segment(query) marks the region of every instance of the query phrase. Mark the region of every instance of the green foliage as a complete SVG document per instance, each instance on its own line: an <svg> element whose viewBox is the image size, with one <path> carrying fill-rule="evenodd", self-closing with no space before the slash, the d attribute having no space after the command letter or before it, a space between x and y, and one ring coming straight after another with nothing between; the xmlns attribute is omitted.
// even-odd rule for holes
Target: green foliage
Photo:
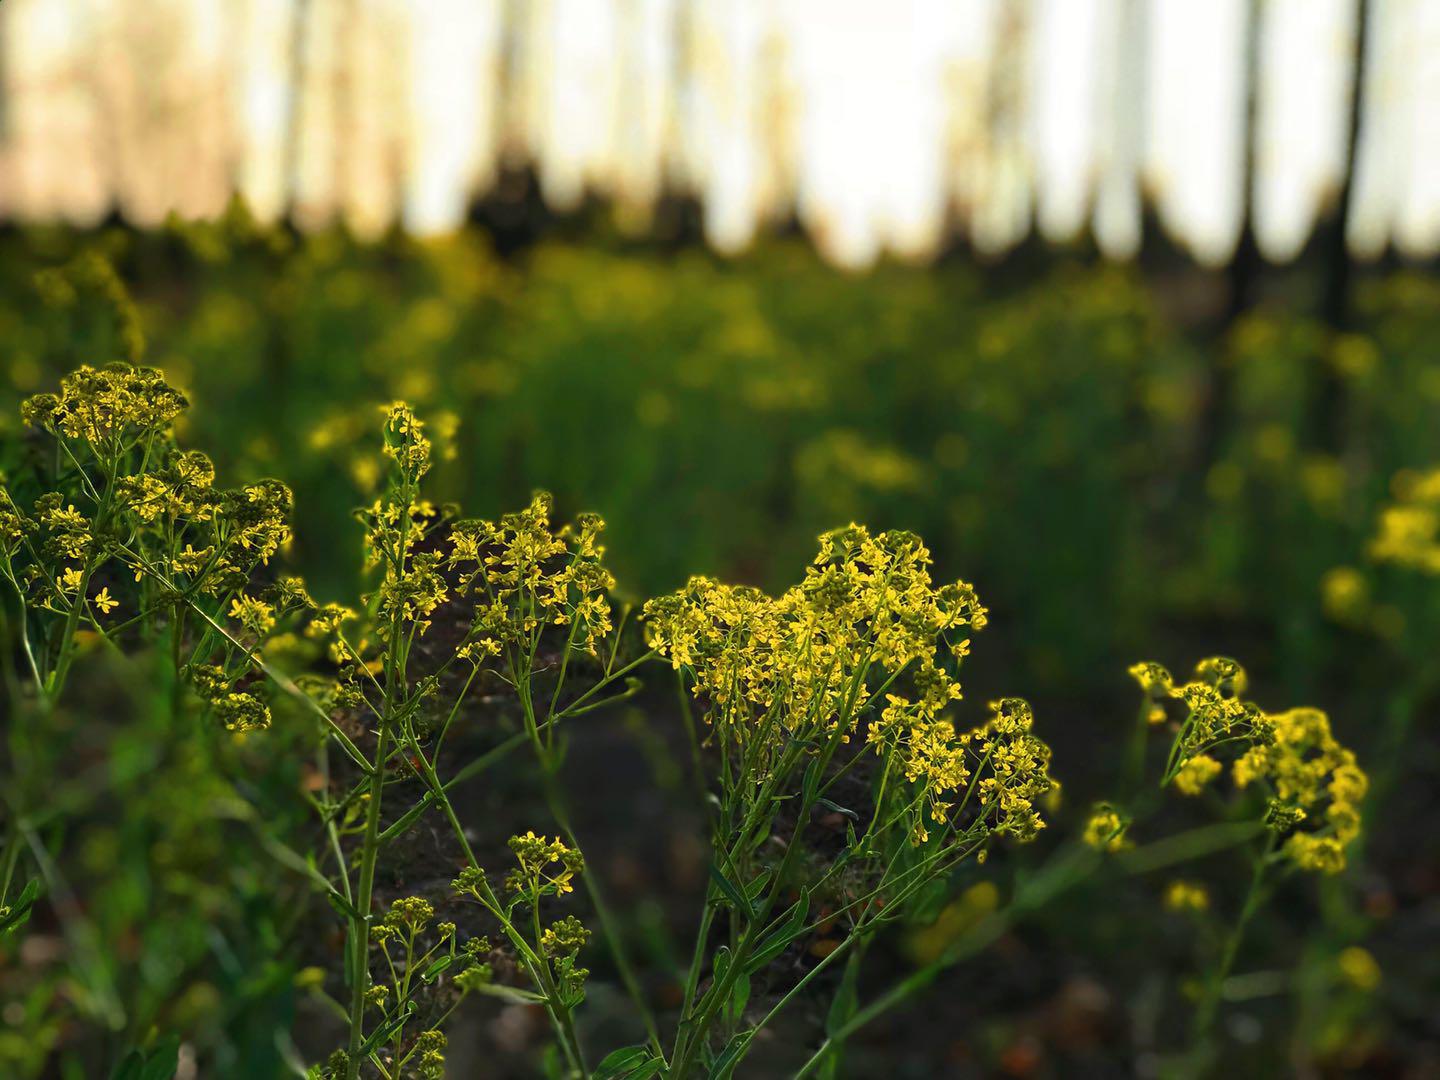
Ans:
<svg viewBox="0 0 1440 1080"><path fill-rule="evenodd" d="M0 948L13 957L26 939L63 942L57 959L0 979L23 1038L0 1037L0 1065L24 1077L61 1062L102 1075L170 1060L154 1032L180 1032L216 1075L268 1075L309 1055L318 1078L438 1076L465 1009L527 1004L547 1017L556 1073L621 1078L743 1075L768 1030L808 1000L824 1031L800 1074L836 1075L854 1033L1058 898L1187 864L1165 903L1201 928L1220 911L1198 861L1258 841L1253 882L1197 1000L1193 1052L1206 1051L1243 932L1286 869L1341 870L1358 855L1365 776L1316 709L1269 714L1248 702L1239 666L1212 660L1182 687L1154 663L1136 670L1146 694L1116 798L1023 857L998 841L1030 842L1061 812L1049 751L1024 700L998 696L986 721L961 724L959 668L991 617L968 583L933 583L932 564L975 570L996 604L1000 663L976 676L987 693L1018 668L1043 689L1109 686L1119 673L1097 662L1117 648L1165 647L1160 619L1284 622L1271 668L1303 685L1357 632L1411 659L1424 656L1434 591L1387 589L1387 577L1434 561L1433 479L1411 474L1385 493L1389 471L1440 456L1421 398L1440 394L1415 368L1434 331L1407 278L1374 288L1366 303L1375 326L1341 339L1283 317L1256 314L1229 335L1236 404L1205 472L1183 479L1201 436L1203 357L1167 328L1144 290L1124 271L1062 272L1001 292L961 268L841 279L784 246L726 267L693 252L670 260L549 245L518 267L496 261L471 238L368 249L328 235L293 245L234 216L222 225L105 241L114 260L41 247L59 267L22 286L43 308L0 301L26 428L6 432L0 527L9 741ZM667 1009L636 971L632 925L579 852L587 793L567 786L565 764L577 720L633 699L682 732L708 833L705 892ZM1342 375L1364 459L1298 439L1315 355ZM584 1014L604 1005L595 980L622 984L639 1041L588 1066ZM459 789L500 764L531 798L501 819L464 819ZM1171 737L1160 780L1221 818L1178 830L1143 780L1160 729ZM914 941L916 969L877 995L865 975L873 943ZM1426 677L1365 652L1348 693L1400 683L1419 699ZM114 267L151 265L178 293L129 298ZM657 656L679 674L681 708L664 711L634 678L664 679ZM612 521L607 553L597 515L552 524L557 505L598 504ZM305 1009L323 1015L324 1050L289 1043ZM148 337L155 365L71 366L106 355L138 359ZM1376 978L1361 956L1345 951L1352 986ZM489 520L463 518L453 496L485 511L524 506ZM1095 760L1120 759L1087 727Z"/></svg>

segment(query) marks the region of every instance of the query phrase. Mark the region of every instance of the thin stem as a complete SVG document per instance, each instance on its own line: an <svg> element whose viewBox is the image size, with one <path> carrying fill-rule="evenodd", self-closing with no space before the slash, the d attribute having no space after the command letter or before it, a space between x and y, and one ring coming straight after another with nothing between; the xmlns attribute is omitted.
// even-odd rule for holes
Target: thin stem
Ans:
<svg viewBox="0 0 1440 1080"><path fill-rule="evenodd" d="M1276 832L1269 831L1264 849L1256 857L1250 883L1239 915L1227 939L1219 960L1207 979L1203 995L1196 1012L1192 1029L1192 1059L1198 1061L1205 1052L1223 992L1224 984L1234 964L1248 924L1259 905L1263 892L1264 879L1276 846Z"/></svg>
<svg viewBox="0 0 1440 1080"><path fill-rule="evenodd" d="M362 841L358 883L355 906L361 917L350 919L350 945L353 965L350 1009L349 1058L346 1080L356 1080L359 1074L360 1060L359 1050L363 1042L363 1018L369 971L370 916L378 843L382 788L388 738L388 725L382 724L378 735L375 765L370 774L370 786L365 829Z"/></svg>

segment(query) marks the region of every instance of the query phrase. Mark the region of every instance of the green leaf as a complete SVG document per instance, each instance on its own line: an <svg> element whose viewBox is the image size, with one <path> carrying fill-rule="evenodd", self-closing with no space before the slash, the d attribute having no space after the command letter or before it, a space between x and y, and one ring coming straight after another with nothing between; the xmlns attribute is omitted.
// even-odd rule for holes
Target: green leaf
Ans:
<svg viewBox="0 0 1440 1080"><path fill-rule="evenodd" d="M712 964L712 984L718 985L725 977L728 972L732 958L732 954L728 945L721 945L716 951Z"/></svg>
<svg viewBox="0 0 1440 1080"><path fill-rule="evenodd" d="M858 822L861 818L856 811L840 805L825 797L822 797L817 800L817 805L825 808L833 812L839 813L847 817L853 822Z"/></svg>
<svg viewBox="0 0 1440 1080"><path fill-rule="evenodd" d="M514 1003L525 1004L540 1004L545 1002L545 996L526 990L502 984L490 983L473 987L475 992L484 994Z"/></svg>
<svg viewBox="0 0 1440 1080"><path fill-rule="evenodd" d="M799 900L793 905L783 923L760 941L746 963L744 970L748 975L758 972L782 952L805 931L811 896L808 890L802 890Z"/></svg>
<svg viewBox="0 0 1440 1080"><path fill-rule="evenodd" d="M32 878L26 884L14 901L0 918L0 939L21 927L28 919L35 900L39 895L40 883L39 878Z"/></svg>
<svg viewBox="0 0 1440 1080"><path fill-rule="evenodd" d="M802 795L805 802L812 803L820 785L822 757L813 757L808 764L802 780Z"/></svg>
<svg viewBox="0 0 1440 1080"><path fill-rule="evenodd" d="M856 951L848 957L840 984L837 988L826 1018L825 1029L827 1036L833 1038L854 1015L858 1008L858 974L863 953ZM826 1056L818 1074L823 1080L832 1080L839 1075L839 1068L844 1056L844 1041L833 1042L832 1051Z"/></svg>
<svg viewBox="0 0 1440 1080"><path fill-rule="evenodd" d="M748 1045L752 1032L740 1032L732 1037L711 1065L708 1075L708 1080L729 1080L735 1068Z"/></svg>
<svg viewBox="0 0 1440 1080"><path fill-rule="evenodd" d="M180 1041L178 1036L172 1035L160 1042L152 1053L139 1074L140 1080L173 1080L178 1067Z"/></svg>
<svg viewBox="0 0 1440 1080"><path fill-rule="evenodd" d="M656 1057L649 1048L642 1046L631 1046L614 1051L601 1060L591 1073L592 1080L644 1080L655 1075L663 1066L663 1060Z"/></svg>
<svg viewBox="0 0 1440 1080"><path fill-rule="evenodd" d="M591 1073L593 1080L608 1080L626 1075L629 1070L648 1059L651 1053L645 1046L632 1046L618 1049L610 1053L598 1063Z"/></svg>
<svg viewBox="0 0 1440 1080"><path fill-rule="evenodd" d="M366 1038L359 1051L361 1057L368 1055L386 1042L409 1021L418 1008L413 1000L405 1003L403 1007L387 1019Z"/></svg>
<svg viewBox="0 0 1440 1080"><path fill-rule="evenodd" d="M754 917L753 907L742 890L740 889L725 876L718 866L712 863L710 867L710 874L712 879L721 892L735 909L749 920L753 921Z"/></svg>
<svg viewBox="0 0 1440 1080"><path fill-rule="evenodd" d="M457 957L449 955L445 955L432 962L420 974L421 981L428 984L440 975L454 963Z"/></svg>
<svg viewBox="0 0 1440 1080"><path fill-rule="evenodd" d="M766 868L745 888L746 895L752 905L759 899L772 876L772 871Z"/></svg>
<svg viewBox="0 0 1440 1080"><path fill-rule="evenodd" d="M742 973L735 981L729 1008L729 1012L732 1022L738 1022L743 1015L745 1007L749 1000L751 988L751 982L748 974Z"/></svg>
<svg viewBox="0 0 1440 1080"><path fill-rule="evenodd" d="M180 1038L172 1035L162 1040L148 1053L134 1048L124 1057L111 1074L111 1080L172 1080L178 1067Z"/></svg>
<svg viewBox="0 0 1440 1080"><path fill-rule="evenodd" d="M332 887L326 895L329 902L336 912L347 919L356 922L363 922L367 921L357 908L337 890Z"/></svg>

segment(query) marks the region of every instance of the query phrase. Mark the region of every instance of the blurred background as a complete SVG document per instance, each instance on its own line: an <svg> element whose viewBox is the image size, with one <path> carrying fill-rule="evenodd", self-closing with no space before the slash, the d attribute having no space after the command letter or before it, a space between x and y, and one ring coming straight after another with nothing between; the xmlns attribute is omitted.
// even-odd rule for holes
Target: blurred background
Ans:
<svg viewBox="0 0 1440 1080"><path fill-rule="evenodd" d="M290 559L322 600L350 594L360 561L349 509L374 493L376 404L405 397L428 419L443 451L434 491L489 516L550 488L562 514L599 510L622 593L640 600L707 572L778 589L798 578L820 531L851 520L925 535L943 577L973 580L994 616L967 671L970 705L1002 692L1030 695L1077 816L1111 784L1135 705L1125 667L1147 657L1181 670L1217 651L1247 663L1263 707L1320 704L1376 779L1366 856L1345 880L1283 896L1259 932L1253 966L1275 976L1238 1015L1245 1075L1440 1074L1440 744L1440 563L1390 558L1376 540L1396 506L1418 514L1418 543L1436 543L1440 507L1416 502L1417 480L1440 459L1440 0L22 0L0 10L0 433L18 434L17 402L76 365L130 357L160 366L195 402L181 438L213 455L230 481L274 474L296 488L298 533ZM1143 1075L1165 1027L1145 1010L1156 977L1178 981L1195 965L1144 891L1121 901L1098 894L1040 916L926 999L946 1023L887 1021L866 1038L854 1075ZM194 961L129 970L152 906L182 923L213 862L248 876L233 896L204 894L206 918L260 926L268 877L196 829L191 876L154 873L155 837L119 837L102 806L72 874L113 899L87 963L135 980L142 1014L187 1017L219 1075L268 1075L243 1055L294 1021L282 948L258 981L247 959L204 971L215 941L197 926L162 945ZM636 810L596 814L594 850L641 884L649 871L624 862ZM176 804L207 806L214 777L193 761L157 816L173 856ZM144 736L93 735L139 784ZM942 946L920 934L891 950L894 972ZM29 1061L34 1034L0 1038L0 1063Z"/></svg>
<svg viewBox="0 0 1440 1080"><path fill-rule="evenodd" d="M4 16L2 207L7 219L92 224L115 210L137 226L218 214L237 193L261 222L287 217L306 229L341 222L356 235L375 238L398 221L417 236L450 232L465 222L475 197L508 190L506 172L532 166L546 206L563 213L602 196L630 232L643 232L667 198L697 198L706 241L733 254L775 223L797 221L828 260L854 269L886 253L923 259L961 238L981 254L1005 253L1033 232L1062 244L1088 234L1107 257L1128 258L1140 251L1148 208L1170 236L1207 266L1226 262L1247 239L1276 262L1297 257L1325 217L1340 208L1351 249L1371 259L1392 248L1409 257L1433 256L1440 241L1439 5L1430 0L911 0L885 5L856 0L439 0L415 5L393 0L10 0Z"/></svg>

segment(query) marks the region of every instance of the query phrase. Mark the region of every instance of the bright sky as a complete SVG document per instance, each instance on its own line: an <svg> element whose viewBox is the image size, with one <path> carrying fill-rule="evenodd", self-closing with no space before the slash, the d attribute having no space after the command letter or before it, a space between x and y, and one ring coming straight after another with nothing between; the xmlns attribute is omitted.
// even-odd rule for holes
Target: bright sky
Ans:
<svg viewBox="0 0 1440 1080"><path fill-rule="evenodd" d="M546 200L564 210L590 191L614 197L626 221L639 225L662 189L693 191L702 201L709 240L722 251L742 250L770 222L794 210L829 259L860 268L885 253L922 260L958 231L983 252L1001 252L1034 230L1059 243L1091 230L1106 253L1123 259L1139 245L1142 196L1152 199L1162 226L1206 264L1226 261L1238 237L1244 192L1244 80L1250 0L529 0L309 0L297 10L296 0L7 0L0 10L0 214L13 219L93 221L115 201L137 223L218 212L236 189L267 219L291 206L303 225L343 218L360 233L377 233L397 218L422 235L453 230L506 163L534 162ZM1261 5L1254 186L1256 235L1267 257L1291 259L1332 205L1342 179L1358 0L1267 0ZM1371 0L1368 73L1350 242L1370 256L1391 245L1414 257L1440 253L1440 0Z"/></svg>

